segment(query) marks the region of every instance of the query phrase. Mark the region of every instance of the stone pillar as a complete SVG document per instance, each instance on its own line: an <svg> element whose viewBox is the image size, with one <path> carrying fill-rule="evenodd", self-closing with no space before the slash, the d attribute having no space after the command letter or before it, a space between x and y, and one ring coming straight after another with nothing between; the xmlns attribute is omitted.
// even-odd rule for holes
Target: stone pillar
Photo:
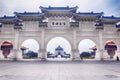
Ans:
<svg viewBox="0 0 120 80"><path fill-rule="evenodd" d="M79 60L80 58L79 54L79 50L77 49L73 49L72 52L72 60Z"/></svg>
<svg viewBox="0 0 120 80"><path fill-rule="evenodd" d="M4 58L3 53L2 55L2 50L0 50L0 60L3 60Z"/></svg>
<svg viewBox="0 0 120 80"><path fill-rule="evenodd" d="M41 60L46 60L46 50L45 49L41 49L40 51L41 55Z"/></svg>
<svg viewBox="0 0 120 80"><path fill-rule="evenodd" d="M17 58L17 49L15 49L13 50L14 56L13 60L17 60L18 56Z"/></svg>
<svg viewBox="0 0 120 80"><path fill-rule="evenodd" d="M19 49L18 44L19 38L18 40L19 36L19 31L17 29L15 32L15 37L14 46L13 53L14 51L14 56L13 60L17 60L18 56L18 53L17 53Z"/></svg>
<svg viewBox="0 0 120 80"><path fill-rule="evenodd" d="M79 58L79 52L76 40L77 40L76 36L77 38L76 33L76 29L74 29L73 32L73 40L72 53L72 60L80 59Z"/></svg>
<svg viewBox="0 0 120 80"><path fill-rule="evenodd" d="M46 55L45 42L45 38L44 40L45 36L44 37L45 34L44 29L42 29L41 32L41 50L40 48L41 58L42 60L46 60Z"/></svg>
<svg viewBox="0 0 120 80"><path fill-rule="evenodd" d="M99 48L100 56L100 60L103 60L103 54L104 50L103 45L104 47L103 42L103 37L102 33L103 33L100 29L99 34Z"/></svg>
<svg viewBox="0 0 120 80"><path fill-rule="evenodd" d="M73 33L73 48L76 49L77 48L76 43L76 39L77 41L76 36L76 30L74 28Z"/></svg>
<svg viewBox="0 0 120 80"><path fill-rule="evenodd" d="M100 49L99 53L100 51L100 60L104 60L104 56L103 58L104 54L103 56L104 50L102 49Z"/></svg>

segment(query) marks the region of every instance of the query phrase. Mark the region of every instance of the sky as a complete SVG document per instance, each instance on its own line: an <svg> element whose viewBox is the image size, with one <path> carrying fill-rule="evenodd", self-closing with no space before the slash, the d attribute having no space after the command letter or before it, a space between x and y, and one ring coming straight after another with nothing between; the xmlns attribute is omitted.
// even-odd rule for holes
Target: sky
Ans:
<svg viewBox="0 0 120 80"><path fill-rule="evenodd" d="M91 40L89 39L84 39L82 40L81 40L78 46L79 51L81 54L81 52L94 51L89 49L93 47L97 45Z"/></svg>
<svg viewBox="0 0 120 80"><path fill-rule="evenodd" d="M77 6L79 7L77 11L78 12L92 12L90 11L97 12L104 12L105 17L106 16L112 16L110 15L118 16L119 18L120 14L120 0L0 0L0 16L9 15L7 16L15 15L13 14L16 10L16 12L25 12L23 11L32 12L38 12L38 11L40 12L39 6L43 6L48 7L48 6L57 7L63 7L68 6L72 7Z"/></svg>

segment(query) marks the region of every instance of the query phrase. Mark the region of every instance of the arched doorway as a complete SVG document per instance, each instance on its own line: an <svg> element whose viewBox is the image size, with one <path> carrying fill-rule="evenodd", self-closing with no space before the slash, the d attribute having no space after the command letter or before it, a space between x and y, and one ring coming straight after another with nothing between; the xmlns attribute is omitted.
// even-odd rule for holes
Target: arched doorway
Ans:
<svg viewBox="0 0 120 80"><path fill-rule="evenodd" d="M47 52L47 60L61 60L59 61L64 60L71 60L72 55L71 54L71 46L69 42L67 42L69 41L62 37L56 37L52 39L48 42L46 50Z"/></svg>
<svg viewBox="0 0 120 80"><path fill-rule="evenodd" d="M4 58L7 58L13 48L13 45L11 41L4 41L1 45L2 55L3 53Z"/></svg>
<svg viewBox="0 0 120 80"><path fill-rule="evenodd" d="M78 47L81 60L82 59L95 59L96 53L97 48L96 45L92 40L88 39L84 39L82 40L81 40Z"/></svg>
<svg viewBox="0 0 120 80"><path fill-rule="evenodd" d="M22 44L20 49L21 49L23 59L33 59L38 58L39 49L39 45L37 41L33 39L27 39L29 40L25 40Z"/></svg>
<svg viewBox="0 0 120 80"><path fill-rule="evenodd" d="M104 47L107 52L107 53L110 57L111 60L113 58L115 54L117 49L117 44L116 46L115 42L110 40L111 41L107 41L105 44L105 47Z"/></svg>

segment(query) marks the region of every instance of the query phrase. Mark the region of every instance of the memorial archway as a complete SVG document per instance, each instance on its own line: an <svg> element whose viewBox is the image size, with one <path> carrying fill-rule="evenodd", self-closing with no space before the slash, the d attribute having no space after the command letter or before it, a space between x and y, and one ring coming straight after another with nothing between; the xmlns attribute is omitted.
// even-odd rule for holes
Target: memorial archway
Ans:
<svg viewBox="0 0 120 80"><path fill-rule="evenodd" d="M13 45L11 41L4 41L1 45L2 55L3 53L4 58L7 58L13 48Z"/></svg>
<svg viewBox="0 0 120 80"><path fill-rule="evenodd" d="M46 50L47 52L47 60L70 60L72 55L71 54L71 46L68 40L63 37L57 37L53 38L48 42Z"/></svg>
<svg viewBox="0 0 120 80"><path fill-rule="evenodd" d="M105 48L104 46L105 50L107 50L107 52L111 59L113 58L115 54L117 49L117 44L116 46L115 42L110 40L111 41L107 41L105 44Z"/></svg>
<svg viewBox="0 0 120 80"><path fill-rule="evenodd" d="M39 49L39 45L37 41L33 39L29 39L25 40L22 44L20 48L21 50L23 59L33 59L38 58Z"/></svg>
<svg viewBox="0 0 120 80"><path fill-rule="evenodd" d="M81 59L95 59L96 53L97 48L96 45L92 40L88 39L84 39L80 41L79 44L78 48L79 50L79 55Z"/></svg>

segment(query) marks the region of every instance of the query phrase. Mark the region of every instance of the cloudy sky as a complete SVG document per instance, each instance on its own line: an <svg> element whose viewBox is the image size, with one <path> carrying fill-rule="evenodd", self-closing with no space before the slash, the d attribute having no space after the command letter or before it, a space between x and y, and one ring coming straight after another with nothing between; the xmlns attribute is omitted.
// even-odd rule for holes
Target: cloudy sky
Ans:
<svg viewBox="0 0 120 80"><path fill-rule="evenodd" d="M80 12L90 12L88 11L92 12L90 11L98 12L102 12L106 13L103 15L109 15L107 16L111 15L120 16L120 0L0 0L0 16L7 15L15 15L13 14L16 10L18 12L22 12L26 11L30 12L34 11L32 12L40 11L39 6L43 6L47 7L50 6L54 6L56 7L61 6L65 7L66 6L70 6L72 7L77 6L79 7L77 11Z"/></svg>

